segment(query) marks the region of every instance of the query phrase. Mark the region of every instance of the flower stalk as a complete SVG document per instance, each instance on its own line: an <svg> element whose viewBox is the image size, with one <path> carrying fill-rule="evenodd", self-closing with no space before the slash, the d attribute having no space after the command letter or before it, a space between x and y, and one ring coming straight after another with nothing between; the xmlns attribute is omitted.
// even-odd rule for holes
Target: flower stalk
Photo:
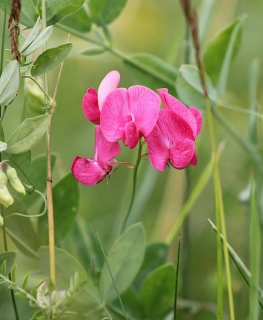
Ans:
<svg viewBox="0 0 263 320"><path fill-rule="evenodd" d="M222 277L222 257L220 239L220 230L222 227L222 233L224 237L223 246L225 261L226 272L228 292L230 315L231 320L235 319L231 277L229 257L227 247L227 237L222 193L221 182L219 173L218 160L213 123L212 112L208 92L205 80L205 70L201 59L199 38L198 33L198 26L197 15L194 9L193 11L191 5L191 0L181 0L181 5L192 35L192 39L195 51L195 55L197 66L199 70L200 79L203 90L205 101L207 121L210 138L213 157L213 167L214 185L215 199L216 217L216 221L219 232L217 238L217 247L218 269L218 311L217 315L218 319L222 319L223 313L223 300Z"/></svg>

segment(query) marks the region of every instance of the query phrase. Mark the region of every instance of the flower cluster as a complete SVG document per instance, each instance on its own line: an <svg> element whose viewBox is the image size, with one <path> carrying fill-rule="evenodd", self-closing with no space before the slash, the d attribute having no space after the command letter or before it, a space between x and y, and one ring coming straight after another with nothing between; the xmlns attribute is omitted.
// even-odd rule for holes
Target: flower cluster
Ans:
<svg viewBox="0 0 263 320"><path fill-rule="evenodd" d="M71 170L78 181L85 185L91 186L97 184L114 171L121 163L114 159L120 152L119 140L122 140L124 145L132 150L143 136L144 142L148 147L148 154L152 167L163 172L169 163L175 168L182 169L190 165L196 165L197 159L194 143L196 138L202 127L202 116L199 110L193 107L187 108L185 105L169 94L167 89L157 89L158 94L144 86L136 85L127 89L118 87L120 80L120 74L116 71L111 71L105 77L100 84L97 92L94 88L88 89L83 99L82 107L85 117L90 121L95 124L95 147L94 158L82 158L77 156L73 162ZM162 102L163 108L159 108Z"/></svg>

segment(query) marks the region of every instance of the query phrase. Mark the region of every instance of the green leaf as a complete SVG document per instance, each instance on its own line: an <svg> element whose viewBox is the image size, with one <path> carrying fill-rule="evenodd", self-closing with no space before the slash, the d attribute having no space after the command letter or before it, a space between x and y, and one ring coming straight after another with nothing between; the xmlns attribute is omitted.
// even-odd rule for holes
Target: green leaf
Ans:
<svg viewBox="0 0 263 320"><path fill-rule="evenodd" d="M218 97L221 97L224 93L231 63L236 55L241 44L242 26L244 18L237 18L226 28L217 35L209 44L204 53L204 57L203 58L206 70L208 74L211 78L217 85Z"/></svg>
<svg viewBox="0 0 263 320"><path fill-rule="evenodd" d="M9 273L13 266L15 261L16 253L14 252L9 251L0 254L0 262L1 274L5 276ZM1 283L0 286L0 290L2 289L3 285L3 283Z"/></svg>
<svg viewBox="0 0 263 320"><path fill-rule="evenodd" d="M68 55L72 48L72 43L65 43L67 44L62 44L62 45L55 48L49 49L45 51L40 55L38 57L34 63L31 70L32 77L36 77L42 74L46 73L60 65L66 58L67 54Z"/></svg>
<svg viewBox="0 0 263 320"><path fill-rule="evenodd" d="M32 0L22 0L22 7L20 17L20 23L28 27L33 27L36 21L38 16L36 10L34 3L33 4Z"/></svg>
<svg viewBox="0 0 263 320"><path fill-rule="evenodd" d="M21 55L25 57L30 55L35 52L38 48L42 47L48 40L50 38L53 31L53 27L51 26L50 26L46 28L34 39L36 40L32 41L30 45L22 52L21 51Z"/></svg>
<svg viewBox="0 0 263 320"><path fill-rule="evenodd" d="M38 243L38 239L32 224L31 219L19 216L12 216L5 219L6 230L12 240L18 249L25 255L32 258L37 258L37 251L39 246ZM9 214L16 212L26 214L26 212L21 202L17 201L10 207L6 209ZM12 212L11 210L12 207Z"/></svg>
<svg viewBox="0 0 263 320"><path fill-rule="evenodd" d="M22 287L24 290L27 288L28 281L30 276L30 270L26 275L23 280Z"/></svg>
<svg viewBox="0 0 263 320"><path fill-rule="evenodd" d="M62 63L71 50L72 48L72 43L68 43L59 46L55 48L49 49L40 54L34 63L32 67L31 72L32 76L35 77L48 72Z"/></svg>
<svg viewBox="0 0 263 320"><path fill-rule="evenodd" d="M107 0L105 4L101 13L101 19L107 24L111 23L112 22L117 18L124 8L127 2L127 0ZM105 0L101 0L99 1L103 1Z"/></svg>
<svg viewBox="0 0 263 320"><path fill-rule="evenodd" d="M202 87L199 75L199 71L196 66L192 65L182 65L179 70L179 74L176 80L175 87L176 85L176 90L180 100L182 100L185 104L189 106L193 106L201 110L205 110L205 101ZM206 75L205 79L209 96L212 103L216 102L217 98L217 93L209 77Z"/></svg>
<svg viewBox="0 0 263 320"><path fill-rule="evenodd" d="M101 13L103 9L106 4L107 0L89 0L88 5L89 10L92 21L96 23L99 23L100 19Z"/></svg>
<svg viewBox="0 0 263 320"><path fill-rule="evenodd" d="M26 50L29 46L38 36L41 30L42 25L40 19L41 18L38 18L33 28L28 36L25 41L20 50L20 52L22 52Z"/></svg>
<svg viewBox="0 0 263 320"><path fill-rule="evenodd" d="M79 196L78 183L71 172L62 179L57 183L53 189L54 220L55 230L55 242L58 243L66 234L72 227L78 210ZM43 216L38 219L38 228L39 232L42 236L44 243L47 243L48 239L47 237L48 233L48 227L47 216Z"/></svg>
<svg viewBox="0 0 263 320"><path fill-rule="evenodd" d="M147 245L145 254L143 262L139 272L135 280L135 284L138 289L141 285L146 276L152 271L158 267L164 264L166 260L168 252L168 245L164 243L152 243L148 245Z"/></svg>
<svg viewBox="0 0 263 320"><path fill-rule="evenodd" d="M16 278L17 264L13 264L15 265L12 267L10 274L11 272L11 278L13 282L16 282Z"/></svg>
<svg viewBox="0 0 263 320"><path fill-rule="evenodd" d="M84 7L81 7L78 11L59 22L59 25L64 25L70 28L79 32L89 32L91 28L91 22Z"/></svg>
<svg viewBox="0 0 263 320"><path fill-rule="evenodd" d="M29 118L23 121L11 136L8 141L8 145L7 152L15 154L18 154L26 152L30 150L34 147L41 141L43 137L46 132L49 122L50 116L46 115L43 115L32 118Z"/></svg>
<svg viewBox="0 0 263 320"><path fill-rule="evenodd" d="M31 1L33 0L22 0L22 6L20 16L20 23L28 27L33 27L37 19L37 13L33 2ZM10 7L11 1L7 0L0 0L0 8L4 13L5 11L5 6L6 8L6 12L9 17L10 13Z"/></svg>
<svg viewBox="0 0 263 320"><path fill-rule="evenodd" d="M94 284L92 280L85 271L79 263L79 262L75 260L72 256L65 251L59 248L55 248L56 264L56 284L59 289L68 289L71 278L77 273L84 282L85 279L86 283L84 286L84 291L96 301L99 302L100 300L98 288ZM49 247L39 247L39 259L42 269L46 276L50 277L49 256Z"/></svg>
<svg viewBox="0 0 263 320"><path fill-rule="evenodd" d="M127 0L89 0L88 4L91 17L92 21L100 26L101 22L101 19L104 23L108 24L115 20L117 18L124 8L127 2Z"/></svg>
<svg viewBox="0 0 263 320"><path fill-rule="evenodd" d="M251 62L249 70L249 81L248 85L249 99L249 109L251 112L248 119L248 138L251 143L255 145L257 144L257 123L258 119L257 115L252 113L260 111L259 110L259 105L257 101L257 91L259 82L260 68L260 63L258 59L256 59Z"/></svg>
<svg viewBox="0 0 263 320"><path fill-rule="evenodd" d="M9 62L4 69L0 78L0 105L8 105L13 100L17 93L19 86L20 77L19 76L19 64L17 60L12 60L14 61Z"/></svg>
<svg viewBox="0 0 263 320"><path fill-rule="evenodd" d="M173 301L174 296L175 276L175 269L173 265L165 265L153 271L145 280L142 285L140 293L141 301L147 319L159 319L163 316L168 312L170 308Z"/></svg>
<svg viewBox="0 0 263 320"><path fill-rule="evenodd" d="M117 288L121 295L130 285L134 279L141 266L143 260L145 249L145 239L144 230L142 224L138 223L128 228L116 241L111 248L107 256L108 263ZM114 300L117 296L109 271L105 262L101 272L100 283L100 290L102 297L103 301L109 301Z"/></svg>
<svg viewBox="0 0 263 320"><path fill-rule="evenodd" d="M106 52L106 49L104 48L92 48L90 49L85 50L81 52L79 52L83 55L90 56L102 54L102 53Z"/></svg>
<svg viewBox="0 0 263 320"><path fill-rule="evenodd" d="M130 72L141 84L149 87L154 90L161 88L168 88L169 92L173 95L175 95L174 85L177 77L178 71L172 66L156 56L148 54L137 54L132 56L126 61L124 57L124 62L126 66Z"/></svg>
<svg viewBox="0 0 263 320"><path fill-rule="evenodd" d="M78 10L82 7L85 1L86 0L47 0L46 3L46 15L47 25L52 25L76 12ZM42 14L41 0L40 0L38 4L38 9L40 13L40 17Z"/></svg>
<svg viewBox="0 0 263 320"><path fill-rule="evenodd" d="M256 197L255 183L252 179L251 183L250 206L250 215L251 219L250 224L250 261L251 277L250 281L249 304L249 320L255 320L259 319L259 309L258 300L259 296L258 292L258 288L260 285L260 280L261 270L260 266L261 262L261 241L260 222L257 204Z"/></svg>

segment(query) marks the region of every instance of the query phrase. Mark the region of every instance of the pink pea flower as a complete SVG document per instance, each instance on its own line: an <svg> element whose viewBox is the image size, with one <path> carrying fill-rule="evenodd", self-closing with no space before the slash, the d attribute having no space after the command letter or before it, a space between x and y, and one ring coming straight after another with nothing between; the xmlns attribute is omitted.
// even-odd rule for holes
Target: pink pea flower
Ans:
<svg viewBox="0 0 263 320"><path fill-rule="evenodd" d="M189 109L179 101L169 94L167 89L159 89L158 92L160 95L164 109L161 109L155 126L150 135L145 138L148 145L148 153L152 166L158 170L163 171L165 170L167 163L169 163L174 167L181 170L189 165L196 165L197 161L197 158L194 145L195 138L200 131L202 126L202 116L199 110L193 107L189 108Z"/></svg>
<svg viewBox="0 0 263 320"><path fill-rule="evenodd" d="M159 110L160 100L157 94L147 87L136 85L138 86L133 86L128 89L121 88L114 90L108 94L104 101L101 113L101 129L103 134L108 141L114 142L119 140L123 140L124 145L133 150L141 136L145 137L150 134L157 120Z"/></svg>
<svg viewBox="0 0 263 320"><path fill-rule="evenodd" d="M115 169L118 167L118 162L113 158L120 153L120 147L118 142L110 142L105 139L101 131L100 126L95 126L95 146L94 159L84 158L77 156L74 160L72 165L71 170L78 182L88 186L92 186L100 182Z"/></svg>
<svg viewBox="0 0 263 320"><path fill-rule="evenodd" d="M89 88L83 98L82 105L83 112L86 118L93 123L97 125L101 124L100 123L100 115L102 107L103 102L108 94L113 90L117 88L119 84L120 80L120 75L118 71L114 70L107 74L101 82L98 89L98 94L94 88Z"/></svg>

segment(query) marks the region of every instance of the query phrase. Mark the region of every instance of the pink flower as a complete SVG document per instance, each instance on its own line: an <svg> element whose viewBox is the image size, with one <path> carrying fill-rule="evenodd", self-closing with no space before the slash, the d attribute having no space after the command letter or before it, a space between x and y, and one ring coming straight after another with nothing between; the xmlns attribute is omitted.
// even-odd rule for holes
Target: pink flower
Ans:
<svg viewBox="0 0 263 320"><path fill-rule="evenodd" d="M99 125L100 123L100 115L103 103L108 94L113 90L117 88L120 81L120 75L118 71L113 70L106 75L100 84L98 90L98 94L94 88L89 88L83 98L82 105L83 112L86 118L93 123Z"/></svg>
<svg viewBox="0 0 263 320"><path fill-rule="evenodd" d="M100 126L95 126L95 146L94 159L84 158L77 156L74 160L72 165L71 170L78 182L88 186L94 185L100 182L118 166L118 162L113 158L120 153L120 147L118 142L110 142L105 139L101 131Z"/></svg>
<svg viewBox="0 0 263 320"><path fill-rule="evenodd" d="M181 170L189 165L196 165L197 161L197 158L194 145L195 138L201 129L202 123L202 116L199 110L193 107L189 108L189 109L179 101L169 94L167 89L159 89L158 91L160 95L164 109L161 109L155 126L151 133L146 138L148 146L148 153L152 166L158 170L164 171L168 162L174 167Z"/></svg>
<svg viewBox="0 0 263 320"><path fill-rule="evenodd" d="M114 142L122 139L125 146L127 146L132 150L136 145L141 136L145 137L150 134L157 120L159 110L160 100L157 94L153 91L143 86L133 86L128 89L121 88L114 90L108 94L104 101L101 113L101 129L103 134L108 141Z"/></svg>

